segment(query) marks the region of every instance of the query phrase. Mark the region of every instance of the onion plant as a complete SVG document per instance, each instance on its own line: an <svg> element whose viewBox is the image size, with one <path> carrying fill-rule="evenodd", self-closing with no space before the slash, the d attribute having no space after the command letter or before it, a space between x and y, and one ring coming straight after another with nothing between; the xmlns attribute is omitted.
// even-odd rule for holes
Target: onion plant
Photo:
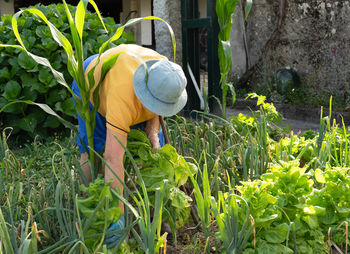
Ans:
<svg viewBox="0 0 350 254"><path fill-rule="evenodd" d="M14 254L19 253L28 254L32 253L34 254L38 252L37 243L37 236L40 235L35 222L31 226L32 217L32 209L30 204L24 208L22 203L27 195L31 196L31 192L25 194L23 183L19 181L18 177L21 175L22 168L20 163L12 152L8 149L6 131L5 129L0 139L1 147L1 155L2 159L0 163L0 200L1 204L0 211L0 253L5 253ZM15 219L22 218L22 214L28 211L27 217L27 221L21 220L19 233L15 225ZM17 242L17 231L20 239L19 245Z"/></svg>
<svg viewBox="0 0 350 254"><path fill-rule="evenodd" d="M210 204L211 194L208 171L206 161L203 166L202 179L202 191L193 175L189 173L192 184L194 187L194 194L197 207L197 212L200 219L202 230L203 230L206 242L205 245L205 249L206 253L210 253L210 245L209 238L211 234L211 229L210 227L212 223ZM203 152L203 157L205 161L206 159L205 152Z"/></svg>
<svg viewBox="0 0 350 254"><path fill-rule="evenodd" d="M31 218L28 216L27 224L23 220L21 226L23 227L21 231L21 236L20 234L21 240L19 247L16 242L16 236L15 234L16 228L11 228L9 229L3 215L2 209L0 207L0 252L3 253L14 254L18 253L25 254L37 254L38 252L37 241L37 237L39 233L35 222L30 229L29 224ZM30 209L30 207L27 208Z"/></svg>
<svg viewBox="0 0 350 254"><path fill-rule="evenodd" d="M211 204L212 208L220 233L219 239L223 242L227 254L237 254L242 253L247 242L252 233L253 229L254 222L249 212L249 208L247 202L243 198L233 194L233 189L231 189L230 193L225 193L219 192L218 197L218 201L216 201L214 197L211 197ZM246 211L245 218L242 224L239 219L238 206L238 199L243 201L245 203Z"/></svg>

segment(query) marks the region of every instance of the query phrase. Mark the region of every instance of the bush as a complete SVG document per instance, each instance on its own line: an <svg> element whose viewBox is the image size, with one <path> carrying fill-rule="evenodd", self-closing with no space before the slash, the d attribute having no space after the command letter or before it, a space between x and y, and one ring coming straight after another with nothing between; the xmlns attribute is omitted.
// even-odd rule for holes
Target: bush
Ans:
<svg viewBox="0 0 350 254"><path fill-rule="evenodd" d="M76 115L71 95L67 90L57 83L49 69L37 64L30 56L18 49L7 48L0 48L0 108L13 101L20 100L29 100L47 104L65 119L72 122L76 121ZM67 57L64 51L53 39L47 25L39 19L28 13L24 12L20 17L18 21L21 36L28 50L37 55L47 58L55 69L63 73L67 82L71 84L72 80L66 68ZM39 108L22 103L17 103L9 106L0 114L0 127L2 128L10 126L14 128L13 134L21 134L26 133L26 136L33 137L38 134L44 136L48 136L49 134L62 128L61 124L55 117L48 115ZM99 20L97 14L93 13L87 12L85 20L83 39L84 43L84 56L87 57L98 52L100 46L118 27L112 18L103 18L108 31L108 35ZM50 22L54 24L68 39L72 43L67 17L64 8L63 4L53 4L46 6L39 4L34 6L42 11ZM0 44L18 44L12 29L11 22L12 15L5 15L1 17L0 28ZM125 33L117 43L133 43L133 35ZM75 13L73 6L69 6L71 13Z"/></svg>

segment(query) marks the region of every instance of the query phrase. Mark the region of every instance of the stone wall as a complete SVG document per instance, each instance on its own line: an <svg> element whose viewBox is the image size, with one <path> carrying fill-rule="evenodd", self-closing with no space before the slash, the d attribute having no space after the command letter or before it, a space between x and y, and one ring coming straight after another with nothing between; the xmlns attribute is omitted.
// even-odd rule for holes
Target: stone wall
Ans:
<svg viewBox="0 0 350 254"><path fill-rule="evenodd" d="M182 48L181 19L181 1L177 0L153 0L153 15L161 18L168 22L174 31L175 36L176 40L176 63L182 65ZM163 22L158 21L154 21L155 29L156 51L168 57L168 59L173 61L173 48L170 35L168 30L166 26Z"/></svg>
<svg viewBox="0 0 350 254"><path fill-rule="evenodd" d="M290 67L295 69L301 75L303 87L310 90L310 96L327 99L331 95L336 99L347 103L350 92L350 79L349 75L350 65L349 59L350 47L350 0L287 0L285 16L279 34L266 52L261 51L273 32L278 22L280 0L256 0L248 18L244 24L242 15L237 15L238 18L232 28L231 37L233 60L233 71L236 76L241 76L243 72L253 65L262 57L262 62L250 81L252 86L259 86L276 72L278 68ZM237 11L242 9L238 7Z"/></svg>

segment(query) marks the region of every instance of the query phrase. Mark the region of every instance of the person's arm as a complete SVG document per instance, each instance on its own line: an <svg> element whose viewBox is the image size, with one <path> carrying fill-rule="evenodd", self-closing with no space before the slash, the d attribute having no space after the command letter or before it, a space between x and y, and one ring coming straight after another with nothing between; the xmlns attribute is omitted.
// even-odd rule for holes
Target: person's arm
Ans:
<svg viewBox="0 0 350 254"><path fill-rule="evenodd" d="M153 149L152 149L153 151L161 148L160 147L159 139L158 135L160 128L159 116L157 115L151 119L146 122L145 132L152 145Z"/></svg>
<svg viewBox="0 0 350 254"><path fill-rule="evenodd" d="M124 180L124 176L123 159L125 151L122 146L115 137L117 137L126 148L127 142L127 136L116 132L107 128L106 140L106 144L104 157L106 162L111 168L118 176L122 180ZM122 195L123 191L123 184L119 182L119 181L114 175L112 171L106 166L105 169L105 182L107 182L110 178L114 179L111 185L112 189L117 187L120 188ZM122 210L122 213L124 213L124 206L120 201L120 206Z"/></svg>

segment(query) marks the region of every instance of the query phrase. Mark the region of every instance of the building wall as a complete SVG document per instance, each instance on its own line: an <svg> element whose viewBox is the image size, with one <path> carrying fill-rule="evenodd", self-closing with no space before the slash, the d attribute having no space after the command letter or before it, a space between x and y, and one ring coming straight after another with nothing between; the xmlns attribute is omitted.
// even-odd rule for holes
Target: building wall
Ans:
<svg viewBox="0 0 350 254"><path fill-rule="evenodd" d="M181 17L181 0L153 0L153 12L154 16L160 17L169 23L173 30L175 35L176 41L176 58L175 62L181 65L182 61L182 40ZM167 27L164 23L159 21L154 21L155 32L156 50L160 53L168 57L168 59L173 60L173 47L170 35Z"/></svg>
<svg viewBox="0 0 350 254"><path fill-rule="evenodd" d="M152 15L151 0L123 0L123 11L120 15L121 19L121 23L124 24L129 20L133 18L144 17ZM145 20L140 23L129 28L126 30L133 32L135 39L137 44L147 46L152 46L152 24L150 20Z"/></svg>
<svg viewBox="0 0 350 254"><path fill-rule="evenodd" d="M255 86L261 85L268 76L272 76L278 68L290 67L295 69L302 77L302 86L312 91L312 96L322 96L326 98L332 95L337 98L346 100L347 95L350 91L349 87L350 81L350 63L349 59L350 47L350 0L339 1L335 0L299 0L287 1L285 17L279 34L265 53L261 51L277 25L280 1L267 0L254 1L253 7L245 26L242 15L236 20L231 33L233 73L239 77L262 56L262 61L252 79L250 85ZM244 35L246 39L246 49L244 45Z"/></svg>
<svg viewBox="0 0 350 254"><path fill-rule="evenodd" d="M14 0L10 0L7 2L6 2L3 0L1 0L0 3L0 15L10 14L14 14Z"/></svg>

